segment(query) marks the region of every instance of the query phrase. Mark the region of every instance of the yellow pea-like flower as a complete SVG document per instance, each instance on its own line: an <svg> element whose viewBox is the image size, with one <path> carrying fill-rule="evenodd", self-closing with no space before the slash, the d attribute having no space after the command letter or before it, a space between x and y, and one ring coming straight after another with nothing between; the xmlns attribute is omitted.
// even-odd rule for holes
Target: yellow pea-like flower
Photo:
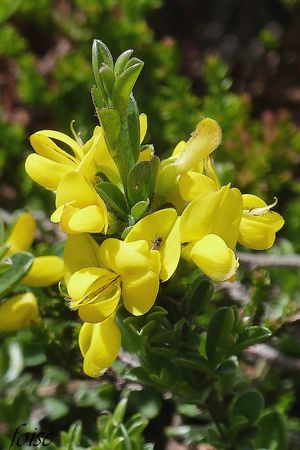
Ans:
<svg viewBox="0 0 300 450"><path fill-rule="evenodd" d="M33 322L39 317L39 313L37 301L34 295L28 292L28 293L17 294L6 301L0 307L0 332L13 332L28 326Z"/></svg>
<svg viewBox="0 0 300 450"><path fill-rule="evenodd" d="M7 255L11 255L15 253L23 251L27 251L31 246L34 239L36 228L36 222L33 216L29 213L23 213L17 220L14 225L5 243L8 246Z"/></svg>
<svg viewBox="0 0 300 450"><path fill-rule="evenodd" d="M268 206L263 200L256 196L251 194L243 194L243 213L239 230L238 242L245 246L255 250L263 250L271 248L274 243L277 231L278 231L284 226L284 218L278 213L269 210L276 205L277 199L273 204Z"/></svg>
<svg viewBox="0 0 300 450"><path fill-rule="evenodd" d="M92 138L83 145L79 144L77 141L62 133L50 130L43 130L35 133L29 138L32 146L36 152L29 155L26 160L25 165L25 169L27 173L33 180L49 190L56 190L59 183L64 176L70 172L78 170L86 176L89 180L93 180L96 170L94 159L99 147L99 142L101 145L102 131L100 127L96 127ZM63 143L70 148L70 153L67 152L57 145L53 139Z"/></svg>
<svg viewBox="0 0 300 450"><path fill-rule="evenodd" d="M176 162L179 173L183 173L194 168L202 161L206 158L220 145L222 138L222 131L219 125L214 119L207 118L200 121L182 151L179 155Z"/></svg>
<svg viewBox="0 0 300 450"><path fill-rule="evenodd" d="M52 285L57 283L63 278L64 270L64 265L63 260L59 257L53 255L36 257L27 275L22 279L22 283L27 285L31 287L44 287Z"/></svg>
<svg viewBox="0 0 300 450"><path fill-rule="evenodd" d="M80 329L79 340L80 349L84 359L83 368L86 375L95 378L101 376L112 364L116 358L120 350L121 342L121 334L119 328L115 322L114 316L112 315L107 318L103 321L99 323L84 323Z"/></svg>
<svg viewBox="0 0 300 450"><path fill-rule="evenodd" d="M60 223L62 230L68 234L87 233L85 232L95 233L107 230L108 224L108 216L107 209L105 204L94 188L80 172L76 171L72 171L63 177L58 185L56 193L56 211L51 215L51 220L56 223Z"/></svg>
<svg viewBox="0 0 300 450"><path fill-rule="evenodd" d="M66 272L65 279L69 295L71 299L70 304L71 309L78 309L81 319L87 322L100 322L110 315L116 308L122 295L126 309L134 315L145 314L152 306L158 294L160 263L156 252L149 250L148 245L145 240L128 243L113 238L105 240L99 247L89 235L69 235L65 248L65 260ZM85 249L80 253L81 248Z"/></svg>
<svg viewBox="0 0 300 450"><path fill-rule="evenodd" d="M223 281L231 279L234 275L238 266L238 262L233 251L237 241L242 214L242 195L238 189L232 189L229 185L223 187L218 191L211 191L203 193L189 204L181 216L180 225L181 241L188 244L183 249L183 257L191 259L202 271L212 279L216 281Z"/></svg>

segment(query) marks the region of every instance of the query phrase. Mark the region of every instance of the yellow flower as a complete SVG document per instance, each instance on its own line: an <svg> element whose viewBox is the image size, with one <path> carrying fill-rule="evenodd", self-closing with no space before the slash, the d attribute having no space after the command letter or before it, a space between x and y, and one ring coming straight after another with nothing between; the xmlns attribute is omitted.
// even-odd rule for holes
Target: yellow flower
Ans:
<svg viewBox="0 0 300 450"><path fill-rule="evenodd" d="M279 214L270 210L277 202L277 200L272 204L268 206L262 199L254 195L248 194L243 194L243 214L240 226L238 240L240 244L255 250L262 250L269 249L273 244L275 240L276 234L284 225L284 218Z"/></svg>
<svg viewBox="0 0 300 450"><path fill-rule="evenodd" d="M184 173L196 167L198 163L206 158L220 145L222 137L222 132L220 127L216 121L209 118L207 118L202 120L198 123L196 128L177 159L177 165L179 173Z"/></svg>
<svg viewBox="0 0 300 450"><path fill-rule="evenodd" d="M34 133L30 138L31 143L36 153L30 154L27 158L25 164L25 169L28 175L35 181L47 189L55 191L59 183L66 174L75 170L79 170L83 174L91 181L93 180L96 172L96 166L94 160L95 155L103 141L102 130L99 126L94 129L93 137L83 145L81 145L73 139L62 133L50 130L44 130ZM70 154L58 146L52 139L58 140L70 148Z"/></svg>
<svg viewBox="0 0 300 450"><path fill-rule="evenodd" d="M200 121L188 142L183 141L179 142L175 148L171 157L161 162L155 189L156 195L165 199L175 199L176 206L179 205L179 209L182 209L182 203L178 201L179 197L178 189L179 189L182 199L190 201L192 196L194 197L195 193L187 193L182 195L182 190L185 191L187 186L192 181L194 186L197 181L197 194L203 191L199 192L199 182L203 183L205 192L211 187L211 183L208 177L203 178L202 171L203 173L204 160L220 145L222 137L221 129L217 122L209 118L207 118ZM188 178L195 177L194 172L198 175L197 180L191 180ZM189 174L192 170L192 175Z"/></svg>
<svg viewBox="0 0 300 450"><path fill-rule="evenodd" d="M56 192L56 211L51 215L51 220L56 223L60 223L62 230L69 234L85 233L86 232L95 233L107 230L108 222L108 217L106 205L97 193L94 188L80 172L76 171L72 171L65 175L59 183Z"/></svg>
<svg viewBox="0 0 300 450"><path fill-rule="evenodd" d="M129 243L114 239L107 239L99 247L89 235L69 235L65 248L65 259L66 271L65 278L68 291L71 300L70 305L71 309L78 309L81 319L87 322L100 322L113 313L117 307L121 294L127 310L135 315L145 314L152 306L158 294L160 262L156 252L150 251L146 240Z"/></svg>
<svg viewBox="0 0 300 450"><path fill-rule="evenodd" d="M41 130L31 135L30 142L36 153L33 153L28 156L25 163L25 169L27 173L33 180L47 189L54 191L57 189L59 183L65 175L76 170L85 176L87 180L93 183L97 171L102 172L115 184L120 184L120 176L116 165L107 148L102 128L97 125L94 130L93 135L85 144L80 143L63 133L51 130ZM147 118L145 114L140 114L140 135L142 141L146 133L147 127ZM55 139L70 148L70 152L65 151L60 146L55 143Z"/></svg>
<svg viewBox="0 0 300 450"><path fill-rule="evenodd" d="M56 256L42 256L38 257L35 257L34 261L27 275L22 279L22 283L34 287L39 287L48 286L56 283L63 278L64 266L63 260ZM8 248L6 254L11 255L18 252L27 251L30 247L33 241L36 228L36 223L34 217L29 213L23 213L17 220L12 229L5 243Z"/></svg>
<svg viewBox="0 0 300 450"><path fill-rule="evenodd" d="M242 196L239 190L232 188L228 185L223 187L218 191L205 192L189 204L181 216L180 225L181 241L188 244L183 250L183 256L190 258L199 268L211 278L216 281L223 281L232 278L238 266L238 262L235 257L233 250L237 241L242 214Z"/></svg>
<svg viewBox="0 0 300 450"><path fill-rule="evenodd" d="M0 306L0 332L11 332L16 331L23 328L27 326L38 318L39 314L38 308L37 301L35 297L32 293L24 293L13 296Z"/></svg>
<svg viewBox="0 0 300 450"><path fill-rule="evenodd" d="M81 352L84 358L83 369L86 375L94 378L102 375L108 367L110 367L116 358L119 352L121 344L121 334L119 329L115 322L113 315L99 323L84 323L81 328L79 336L79 344Z"/></svg>
<svg viewBox="0 0 300 450"><path fill-rule="evenodd" d="M179 261L181 249L179 229L179 220L175 209L167 208L153 213L143 218L137 222L126 237L125 242L132 242L140 240L146 240L148 244L148 248L159 252L161 262L160 279L164 281L168 280L175 271Z"/></svg>

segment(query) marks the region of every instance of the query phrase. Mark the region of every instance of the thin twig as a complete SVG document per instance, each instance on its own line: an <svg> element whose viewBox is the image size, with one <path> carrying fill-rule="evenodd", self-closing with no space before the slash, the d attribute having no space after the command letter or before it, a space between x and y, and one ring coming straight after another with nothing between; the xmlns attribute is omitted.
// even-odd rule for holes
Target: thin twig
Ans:
<svg viewBox="0 0 300 450"><path fill-rule="evenodd" d="M253 254L240 252L238 253L239 261L244 264L246 264L252 268L259 267L291 267L300 268L300 255L295 254L286 256L278 255L266 255L263 253L257 253Z"/></svg>
<svg viewBox="0 0 300 450"><path fill-rule="evenodd" d="M265 344L258 344L248 348L244 352L245 355L261 358L273 364L275 364L282 368L282 369L295 372L300 373L300 358L293 358L285 355L275 348Z"/></svg>

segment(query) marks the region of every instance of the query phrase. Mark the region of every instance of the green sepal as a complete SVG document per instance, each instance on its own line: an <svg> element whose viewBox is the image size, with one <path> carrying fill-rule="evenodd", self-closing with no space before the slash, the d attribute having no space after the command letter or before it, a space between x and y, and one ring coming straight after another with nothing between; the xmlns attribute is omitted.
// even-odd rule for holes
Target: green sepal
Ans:
<svg viewBox="0 0 300 450"><path fill-rule="evenodd" d="M232 332L235 322L235 316L233 311L231 307L222 307L216 311L209 324L207 332L206 347L206 354L209 360L214 367L218 365L223 359L225 355L226 357L227 350L232 344Z"/></svg>
<svg viewBox="0 0 300 450"><path fill-rule="evenodd" d="M159 166L159 158L155 156L149 161L142 161L138 162L133 166L128 175L127 187L128 191L128 196L130 204L134 205L139 202L143 201L147 201L152 199L155 187L155 184Z"/></svg>
<svg viewBox="0 0 300 450"><path fill-rule="evenodd" d="M118 141L120 133L121 127L121 123L119 114L117 110L113 108L102 108L97 111L100 118L100 121L104 131L105 140L112 158L116 159L118 150Z"/></svg>
<svg viewBox="0 0 300 450"><path fill-rule="evenodd" d="M10 292L15 286L28 272L33 262L34 257L29 253L23 252L13 254L10 258L12 262L12 264L10 268L6 271L4 275L0 276L0 295L4 295Z"/></svg>
<svg viewBox="0 0 300 450"><path fill-rule="evenodd" d="M131 209L131 214L134 218L135 220L139 220L143 215L146 211L148 207L150 202L148 198L146 201L141 201L135 204Z"/></svg>
<svg viewBox="0 0 300 450"><path fill-rule="evenodd" d="M101 40L95 39L93 40L92 51L92 62L94 73L99 73L100 68L103 63L108 65L112 70L113 68L113 59L111 54L108 48ZM95 77L96 79L96 74Z"/></svg>
<svg viewBox="0 0 300 450"><path fill-rule="evenodd" d="M124 70L127 63L133 52L133 50L131 49L127 49L129 50L124 51L117 59L115 63L114 70L115 75L118 76Z"/></svg>
<svg viewBox="0 0 300 450"><path fill-rule="evenodd" d="M99 183L95 186L96 190L104 201L108 204L111 209L122 219L126 220L129 212L126 200L124 195L119 188L110 182L105 181Z"/></svg>
<svg viewBox="0 0 300 450"><path fill-rule="evenodd" d="M129 67L122 72L117 79L113 91L112 98L114 106L118 108L123 116L126 111L128 106L129 98L138 77L141 71L144 64L142 61L138 60L135 64Z"/></svg>

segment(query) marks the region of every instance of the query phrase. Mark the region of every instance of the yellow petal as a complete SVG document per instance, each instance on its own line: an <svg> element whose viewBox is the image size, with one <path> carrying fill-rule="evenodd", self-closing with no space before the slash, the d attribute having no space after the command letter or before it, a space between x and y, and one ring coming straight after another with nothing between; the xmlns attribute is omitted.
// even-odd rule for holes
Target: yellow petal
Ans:
<svg viewBox="0 0 300 450"><path fill-rule="evenodd" d="M99 248L99 257L100 255L101 266L107 268L120 275L122 278L127 276L139 278L141 276L149 269L149 262L147 256L136 248L136 242L130 243L124 242L117 239L110 238L105 240ZM144 242L147 250L147 242Z"/></svg>
<svg viewBox="0 0 300 450"><path fill-rule="evenodd" d="M141 315L146 313L153 305L157 296L159 287L159 279L157 275L151 271L147 271L146 273L138 278L129 276L122 278L122 294L124 302L124 305L129 312L134 315Z"/></svg>
<svg viewBox="0 0 300 450"><path fill-rule="evenodd" d="M4 303L0 305L0 332L11 332L16 331L23 328L27 326L38 318L39 314L37 301L35 297L32 293L22 293L24 294L19 294L12 297Z"/></svg>
<svg viewBox="0 0 300 450"><path fill-rule="evenodd" d="M161 163L156 182L155 190L155 194L167 200L177 186L178 175L177 170L177 166L173 159L169 158L171 159L163 161L164 164Z"/></svg>
<svg viewBox="0 0 300 450"><path fill-rule="evenodd" d="M81 147L76 141L65 134L57 131L49 130L42 130L37 133L44 136L45 136L49 138L55 139L69 146L74 153L76 157L80 160L82 159L84 155L83 151ZM67 152L62 152L65 153Z"/></svg>
<svg viewBox="0 0 300 450"><path fill-rule="evenodd" d="M239 265L234 253L230 248L228 248L224 241L218 236L210 234L194 244L191 253L191 257L194 263L209 277L213 280L218 282L230 279L235 273Z"/></svg>
<svg viewBox="0 0 300 450"><path fill-rule="evenodd" d="M32 244L36 228L36 223L34 217L29 213L23 213L17 220L12 229L6 243L9 247L7 254L10 255L17 252L24 251L28 250Z"/></svg>
<svg viewBox="0 0 300 450"><path fill-rule="evenodd" d="M221 237L231 249L236 245L239 229L242 213L242 195L238 189L232 189L228 186L224 186L222 189L216 192L207 192L202 194L196 199L190 203L184 211L181 217L180 226L181 238L182 242L189 242L201 239L208 234L215 234Z"/></svg>
<svg viewBox="0 0 300 450"><path fill-rule="evenodd" d="M107 298L97 303L81 306L78 311L81 319L86 322L93 323L97 323L101 322L111 315L116 309L120 300L121 294L121 286L112 286L109 290L107 289L105 293Z"/></svg>
<svg viewBox="0 0 300 450"><path fill-rule="evenodd" d="M168 280L172 276L176 269L178 265L180 257L181 250L179 225L180 219L178 218L175 223L171 231L163 243L160 250L161 260L161 265L160 278L163 282Z"/></svg>
<svg viewBox="0 0 300 450"><path fill-rule="evenodd" d="M37 183L49 190L55 191L59 183L64 176L73 169L68 166L51 160L43 157L36 154L30 154L27 158L25 162L25 170L29 177L33 179Z"/></svg>
<svg viewBox="0 0 300 450"><path fill-rule="evenodd" d="M95 378L103 374L108 367L110 367L116 358L119 352L121 344L121 334L119 329L115 322L116 321L111 316L102 322L94 324L88 323L84 323L81 328L79 336L79 343L80 349L84 358L83 371L89 376Z"/></svg>
<svg viewBox="0 0 300 450"><path fill-rule="evenodd" d="M179 173L183 173L191 169L208 156L220 145L222 137L222 131L219 125L214 119L207 118L199 122L195 130L187 143L183 152L177 161Z"/></svg>
<svg viewBox="0 0 300 450"><path fill-rule="evenodd" d="M78 171L80 172L91 182L93 181L96 173L96 166L95 157L98 151L99 141L103 138L102 133L102 128L98 126L94 129L93 137L84 145L83 150L84 154L85 154L83 158L78 166Z"/></svg>
<svg viewBox="0 0 300 450"><path fill-rule="evenodd" d="M137 222L127 236L124 242L131 242L143 239L147 241L149 248L154 248L160 252L161 262L161 268L160 277L163 282L169 279L176 269L179 261L181 248L179 230L179 221L177 221L177 214L175 209L171 208L167 208L155 212L143 218Z"/></svg>
<svg viewBox="0 0 300 450"><path fill-rule="evenodd" d="M155 239L159 237L162 238L162 244L170 232L176 221L177 217L177 211L173 208L167 208L155 212L146 216L138 221L133 227L127 236L124 242L131 242L141 240L146 240L150 249L153 246Z"/></svg>
<svg viewBox="0 0 300 450"><path fill-rule="evenodd" d="M267 204L260 198L259 197L252 194L244 194L242 195L243 203L243 209L246 210L250 210L254 208L259 208L267 206Z"/></svg>
<svg viewBox="0 0 300 450"><path fill-rule="evenodd" d="M99 197L96 192L92 185L88 182L82 174L76 171L72 171L65 175L59 184L57 189L56 198L56 207L72 202L73 206L81 208L90 205L94 205L98 203Z"/></svg>
<svg viewBox="0 0 300 450"><path fill-rule="evenodd" d="M87 234L81 234L79 235L69 235L65 244L64 249L65 277L65 281L67 285L72 274L81 269L88 267L99 267L100 261L98 255L99 250L99 246L91 236Z"/></svg>
<svg viewBox="0 0 300 450"><path fill-rule="evenodd" d="M141 113L139 116L140 132L140 144L142 143L145 137L147 130L147 116L145 113Z"/></svg>
<svg viewBox="0 0 300 450"><path fill-rule="evenodd" d="M49 286L58 282L63 279L64 269L64 264L62 259L56 256L41 256L35 258L31 267L27 275L22 279L22 283L26 284L33 287L40 287Z"/></svg>
<svg viewBox="0 0 300 450"><path fill-rule="evenodd" d="M139 161L149 161L153 158L154 154L154 150L152 146L150 146L145 149L146 150L141 151L139 157Z"/></svg>
<svg viewBox="0 0 300 450"><path fill-rule="evenodd" d="M274 243L277 231L283 226L284 222L283 218L277 213L273 212L269 212L264 215L260 217L251 216L243 217L241 221L238 239L239 243L245 246L255 250L263 250L271 248Z"/></svg>
<svg viewBox="0 0 300 450"><path fill-rule="evenodd" d="M48 137L42 134L42 132L37 132L30 136L30 141L32 146L38 155L59 163L66 165L70 165L72 167L75 162L76 164L76 158L63 150L53 141Z"/></svg>
<svg viewBox="0 0 300 450"><path fill-rule="evenodd" d="M66 206L63 211L60 221L61 225L61 229L65 232L69 234L90 233L98 233L102 231L105 227L107 212L104 208L98 205L91 205L81 209L70 206Z"/></svg>
<svg viewBox="0 0 300 450"><path fill-rule="evenodd" d="M186 141L183 141L183 140L179 142L175 147L173 151L172 156L179 156L183 152L186 145Z"/></svg>
<svg viewBox="0 0 300 450"><path fill-rule="evenodd" d="M182 174L178 182L179 186L180 193L183 199L187 201L191 201L198 197L198 196L204 192L217 191L217 187L214 181L209 177L197 172L189 171L186 173Z"/></svg>
<svg viewBox="0 0 300 450"><path fill-rule="evenodd" d="M96 267L85 267L87 268L82 268L77 271L73 273L68 282L67 288L70 296L74 301L80 300L87 295L96 291L104 287L117 277L114 273L102 268Z"/></svg>

